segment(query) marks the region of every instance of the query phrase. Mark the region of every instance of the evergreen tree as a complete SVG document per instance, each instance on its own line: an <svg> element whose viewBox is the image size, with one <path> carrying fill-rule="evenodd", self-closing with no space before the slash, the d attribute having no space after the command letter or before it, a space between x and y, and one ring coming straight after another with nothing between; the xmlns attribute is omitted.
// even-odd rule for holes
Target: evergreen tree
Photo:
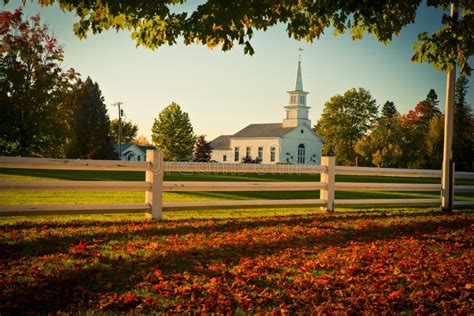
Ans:
<svg viewBox="0 0 474 316"><path fill-rule="evenodd" d="M438 111L439 111L438 107L439 103L438 97L434 89L430 89L430 90L426 97L425 102L426 102L431 105L429 106L432 108L438 109Z"/></svg>
<svg viewBox="0 0 474 316"><path fill-rule="evenodd" d="M469 105L466 100L466 96L468 88L468 80L465 76L461 76L456 80L455 92L454 115L453 147L454 149L453 157L456 164L455 166L457 170L472 171L474 162L474 141L473 139L474 127L472 123L472 113Z"/></svg>
<svg viewBox="0 0 474 316"><path fill-rule="evenodd" d="M194 160L200 162L209 162L211 158L212 149L209 142L206 141L205 136L206 135L201 135L197 137L194 150Z"/></svg>
<svg viewBox="0 0 474 316"><path fill-rule="evenodd" d="M343 95L336 95L326 102L320 119L315 126L315 131L323 138L323 153L327 155L329 151L333 151L339 164L351 165L355 164L356 153L355 148L356 143L360 140L373 125L377 118L377 110L376 102L372 97L368 90L362 88L354 89L347 90Z"/></svg>
<svg viewBox="0 0 474 316"><path fill-rule="evenodd" d="M163 110L159 114L158 118L155 118L152 128L152 140L158 149L163 151L164 157L166 160L177 161L184 161L189 160L192 156L194 146L196 138L188 114L182 111L180 106L173 102Z"/></svg>
<svg viewBox="0 0 474 316"><path fill-rule="evenodd" d="M72 101L74 108L73 120L72 125L75 132L75 136L69 145L68 156L71 158L94 159L111 159L116 158L113 147L113 143L110 136L110 122L106 107L104 103L104 99L97 83L92 81L89 77L84 82L80 81L76 86L72 93Z"/></svg>
<svg viewBox="0 0 474 316"><path fill-rule="evenodd" d="M381 118L392 118L398 113L396 108L394 102L390 101L386 101L386 102L383 106L381 112Z"/></svg>
<svg viewBox="0 0 474 316"><path fill-rule="evenodd" d="M434 89L430 89L430 90L425 99L418 104L417 109L418 112L421 117L421 121L425 124L428 129L429 126L429 122L436 116L442 115L438 107L439 102L438 99L437 95Z"/></svg>

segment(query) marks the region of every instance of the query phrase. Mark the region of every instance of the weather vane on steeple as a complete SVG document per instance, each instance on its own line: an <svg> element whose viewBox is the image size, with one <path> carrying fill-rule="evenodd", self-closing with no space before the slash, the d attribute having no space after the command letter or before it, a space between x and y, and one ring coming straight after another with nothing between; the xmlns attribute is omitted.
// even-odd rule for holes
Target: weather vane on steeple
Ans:
<svg viewBox="0 0 474 316"><path fill-rule="evenodd" d="M299 50L299 62L301 62L301 54L303 50L302 48L297 49Z"/></svg>

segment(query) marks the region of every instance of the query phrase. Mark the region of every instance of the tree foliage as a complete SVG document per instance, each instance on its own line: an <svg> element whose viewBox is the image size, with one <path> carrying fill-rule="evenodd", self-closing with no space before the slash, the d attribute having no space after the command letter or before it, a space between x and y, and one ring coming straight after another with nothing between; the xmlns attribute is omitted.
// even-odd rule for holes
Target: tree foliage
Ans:
<svg viewBox="0 0 474 316"><path fill-rule="evenodd" d="M350 164L354 164L356 156L355 149L355 145L373 125L377 117L377 109L376 102L372 97L368 90L361 88L354 88L345 92L344 95L336 95L326 102L320 119L315 126L315 131L323 138L323 153L328 154L331 150L335 154L337 163Z"/></svg>
<svg viewBox="0 0 474 316"><path fill-rule="evenodd" d="M212 149L209 142L205 139L205 135L201 135L196 138L196 139L193 156L195 161L204 162L209 162L211 158Z"/></svg>
<svg viewBox="0 0 474 316"><path fill-rule="evenodd" d="M392 118L398 113L395 106L394 102L390 101L386 101L386 102L383 106L381 112L381 118L387 119L391 119Z"/></svg>
<svg viewBox="0 0 474 316"><path fill-rule="evenodd" d="M436 92L434 89L430 89L425 99L425 102L429 104L431 109L436 109L439 114L439 112L438 108L439 102L438 97Z"/></svg>
<svg viewBox="0 0 474 316"><path fill-rule="evenodd" d="M154 121L152 129L152 141L157 148L163 151L165 159L175 161L182 161L189 160L192 155L196 137L195 137L190 119L187 113L182 111L180 106L173 102L158 114L160 115Z"/></svg>
<svg viewBox="0 0 474 316"><path fill-rule="evenodd" d="M63 59L63 51L54 38L48 34L48 28L42 25L38 15L25 20L22 17L22 10L18 9L13 12L0 11L0 155L38 156L43 157L64 157L64 145L67 141L69 127L67 122L71 111L64 102L65 95L75 80L76 75L73 69L65 71L60 67Z"/></svg>
<svg viewBox="0 0 474 316"><path fill-rule="evenodd" d="M418 103L414 109L403 115L398 112L393 102L387 101L383 106L381 114L373 128L356 143L355 150L360 159L360 165L374 165L380 167L415 168L421 168L440 169L443 160L444 118L437 106L438 101L435 91L431 89L426 99Z"/></svg>
<svg viewBox="0 0 474 316"><path fill-rule="evenodd" d="M422 167L433 169L441 169L442 165L443 157L444 131L444 117L440 116L434 116L431 120L429 124L429 128L427 133L425 137L426 137L426 164Z"/></svg>
<svg viewBox="0 0 474 316"><path fill-rule="evenodd" d="M122 120L121 122L122 128L122 135L121 142L124 143L130 143L136 138L138 131L138 125L131 122L131 121L127 122ZM119 120L117 119L113 119L110 123L110 127L111 137L114 143L118 144L119 142Z"/></svg>
<svg viewBox="0 0 474 316"><path fill-rule="evenodd" d="M134 139L133 142L135 144L139 146L151 146L151 144L147 138L143 135L140 135Z"/></svg>
<svg viewBox="0 0 474 316"><path fill-rule="evenodd" d="M455 89L454 116L453 152L457 170L470 171L474 170L474 128L470 106L467 102L466 97L468 86L468 79L464 76L460 76L457 81Z"/></svg>
<svg viewBox="0 0 474 316"><path fill-rule="evenodd" d="M439 116L441 113L438 107L439 101L436 93L434 89L430 89L430 90L425 99L425 100L419 103L419 108L416 109L421 117L422 121L427 125L429 125L429 123L435 116Z"/></svg>
<svg viewBox="0 0 474 316"><path fill-rule="evenodd" d="M115 155L111 138L110 137L110 121L101 91L97 83L92 81L89 77L83 82L80 80L71 94L71 98L74 111L73 112L72 126L74 132L72 141L69 145L68 156L71 158L94 159L114 159Z"/></svg>
<svg viewBox="0 0 474 316"><path fill-rule="evenodd" d="M362 158L361 163L363 165L370 165L372 164L379 167L399 167L402 162L404 145L403 147L404 131L400 119L400 115L395 109L395 113L393 116L389 117L382 115L378 122L371 132L365 135L357 142L355 150L358 155Z"/></svg>
<svg viewBox="0 0 474 316"><path fill-rule="evenodd" d="M405 27L415 21L417 12L422 4L422 0L408 1L391 0L371 1L344 1L340 0L328 1L323 0L307 1L251 1L245 0L223 1L206 0L191 9L186 4L186 0L156 0L116 1L112 0L94 1L54 0L37 0L42 5L59 4L62 10L75 12L79 19L74 26L74 32L81 38L85 38L89 32L98 33L108 29L129 30L133 39L139 45L154 49L166 44L173 45L182 40L187 45L194 43L204 44L212 48L219 46L225 51L229 50L236 44L243 46L244 52L250 54L255 53L251 43L254 32L258 30L265 31L278 24L285 24L288 36L296 39L311 42L319 38L328 29L333 29L335 34L340 34L350 31L353 39L361 39L366 32L370 33L383 43L387 43ZM432 34L423 33L418 36L418 41L414 47L415 52L412 58L413 62L427 62L444 71L453 69L457 61L463 73L470 73L468 58L474 53L474 9L471 0L458 0L462 13L461 19L453 18L443 14L442 26ZM428 0L425 5L446 11L452 0Z"/></svg>

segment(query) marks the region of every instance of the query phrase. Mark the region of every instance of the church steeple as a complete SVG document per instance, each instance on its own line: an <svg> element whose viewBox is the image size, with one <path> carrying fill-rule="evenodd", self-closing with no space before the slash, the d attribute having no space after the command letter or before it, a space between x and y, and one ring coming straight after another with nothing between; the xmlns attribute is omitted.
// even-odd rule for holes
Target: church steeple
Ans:
<svg viewBox="0 0 474 316"><path fill-rule="evenodd" d="M295 91L303 91L302 75L301 70L301 53L302 49L300 47L299 52L300 50L298 65L297 72L297 76L295 88Z"/></svg>
<svg viewBox="0 0 474 316"><path fill-rule="evenodd" d="M285 107L286 113L286 117L283 121L283 127L295 127L301 124L306 124L311 127L311 122L308 118L308 112L310 107L306 106L306 97L308 92L303 91L303 86L301 66L301 53L302 49L300 47L299 52L300 50L297 72L297 76L296 81L295 90L291 91L288 91L290 97L289 104Z"/></svg>

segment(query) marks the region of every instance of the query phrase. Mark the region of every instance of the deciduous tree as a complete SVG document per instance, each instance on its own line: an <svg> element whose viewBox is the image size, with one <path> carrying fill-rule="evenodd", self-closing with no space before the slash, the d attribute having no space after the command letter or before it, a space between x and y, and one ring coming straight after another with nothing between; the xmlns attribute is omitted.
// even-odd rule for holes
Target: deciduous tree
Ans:
<svg viewBox="0 0 474 316"><path fill-rule="evenodd" d="M377 109L376 102L372 97L368 90L361 88L354 88L345 92L344 95L336 95L326 102L320 119L315 126L315 131L323 138L323 151L325 155L330 151L334 152L337 162L350 165L355 163L356 154L355 151L355 145L373 125L377 117Z"/></svg>
<svg viewBox="0 0 474 316"><path fill-rule="evenodd" d="M151 144L147 138L143 135L141 135L137 137L133 140L133 143L139 146L151 146Z"/></svg>
<svg viewBox="0 0 474 316"><path fill-rule="evenodd" d="M189 160L192 155L196 137L195 137L190 119L188 113L182 111L179 105L173 102L158 114L160 115L154 120L154 123L152 129L152 140L158 149L163 151L165 159L175 161L182 161Z"/></svg>
<svg viewBox="0 0 474 316"><path fill-rule="evenodd" d="M121 142L124 143L130 143L134 140L137 135L138 129L138 125L135 124L130 121L128 122L122 120L121 122L122 126L122 135ZM110 127L111 135L113 142L117 144L119 143L119 120L117 119L113 119L110 123Z"/></svg>
<svg viewBox="0 0 474 316"><path fill-rule="evenodd" d="M390 117L385 114L379 119L373 130L357 142L356 147L356 152L362 159L361 164L371 165L372 164L379 167L400 167L403 163L403 155L405 132L401 124L400 115L395 108L395 114ZM388 102L384 105L385 109ZM393 108L391 104L389 108Z"/></svg>
<svg viewBox="0 0 474 316"><path fill-rule="evenodd" d="M425 167L432 169L441 169L443 158L444 126L444 118L441 116L434 116L431 120L429 124L429 128L426 137L426 146L425 144L426 152L426 163Z"/></svg>
<svg viewBox="0 0 474 316"><path fill-rule="evenodd" d="M50 157L64 157L64 144L68 141L69 131L68 121L71 110L64 101L66 93L71 87L76 77L73 69L64 71L61 66L63 58L63 51L55 38L49 35L47 26L41 25L40 16L34 16L28 19L23 19L23 13L20 8L13 12L5 11L0 12L0 155L12 155Z"/></svg>
<svg viewBox="0 0 474 316"><path fill-rule="evenodd" d="M212 47L220 46L224 50L229 50L236 44L243 46L245 53L253 54L254 50L250 42L256 30L266 30L279 24L285 24L288 35L298 40L312 41L319 38L327 29L332 28L336 35L350 31L353 39L361 39L365 32L372 33L380 42L387 43L405 27L414 22L422 4L445 11L453 0L402 1L396 0L364 1L353 0L277 1L252 1L244 0L222 1L206 0L195 6L185 6L176 8L177 4L182 4L187 1L165 0L147 0L125 1L106 0L100 1L52 0L37 0L42 5L50 5L58 2L63 11L74 11L80 20L74 25L75 34L82 38L86 37L89 32L98 33L108 29L129 30L137 44L154 49L166 44L173 45L182 39L185 44L199 43ZM472 0L461 0L456 2L463 11L460 19L443 15L442 26L430 34L426 32L420 34L414 47L415 52L412 58L413 62L428 62L438 69L445 71L452 69L458 64L462 72L469 73L471 69L467 59L474 54L474 13Z"/></svg>

